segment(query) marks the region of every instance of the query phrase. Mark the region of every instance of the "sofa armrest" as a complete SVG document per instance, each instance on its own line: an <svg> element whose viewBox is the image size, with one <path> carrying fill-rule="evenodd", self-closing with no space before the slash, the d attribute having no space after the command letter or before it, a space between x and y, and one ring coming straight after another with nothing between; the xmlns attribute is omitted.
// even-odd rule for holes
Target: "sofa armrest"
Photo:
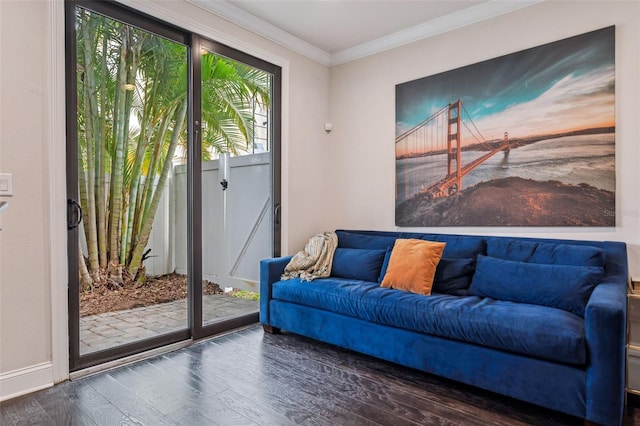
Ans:
<svg viewBox="0 0 640 426"><path fill-rule="evenodd" d="M284 269L293 256L286 256L288 257L272 258L261 260L260 265L260 322L265 325L270 325L269 305L272 295L271 290L272 284L280 280L280 276L284 273Z"/></svg>
<svg viewBox="0 0 640 426"><path fill-rule="evenodd" d="M621 424L624 404L625 380L625 365L627 286L626 282L605 282L596 286L587 304L585 314L585 332L588 354L588 360L586 384L586 420L600 424Z"/></svg>

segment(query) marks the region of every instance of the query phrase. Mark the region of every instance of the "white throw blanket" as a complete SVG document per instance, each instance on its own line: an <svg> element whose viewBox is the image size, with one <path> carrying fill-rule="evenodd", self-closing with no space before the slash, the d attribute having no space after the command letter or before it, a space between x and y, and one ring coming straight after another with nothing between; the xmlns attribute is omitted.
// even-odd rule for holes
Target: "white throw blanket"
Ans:
<svg viewBox="0 0 640 426"><path fill-rule="evenodd" d="M313 236L305 246L303 250L294 255L285 268L284 273L280 279L285 280L300 277L302 281L311 281L317 278L328 277L331 272L333 257L338 241L337 236L335 232L324 232L324 233Z"/></svg>

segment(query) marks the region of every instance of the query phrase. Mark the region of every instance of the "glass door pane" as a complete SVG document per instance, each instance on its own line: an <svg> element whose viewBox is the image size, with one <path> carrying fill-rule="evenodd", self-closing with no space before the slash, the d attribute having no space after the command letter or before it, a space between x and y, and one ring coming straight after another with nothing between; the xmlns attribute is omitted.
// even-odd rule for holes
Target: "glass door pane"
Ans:
<svg viewBox="0 0 640 426"><path fill-rule="evenodd" d="M259 308L259 260L273 255L272 142L272 110L273 74L222 55L208 48L201 51L201 100L202 246L202 323L206 325L258 313Z"/></svg>
<svg viewBox="0 0 640 426"><path fill-rule="evenodd" d="M78 202L82 208L83 218L77 233L77 265L79 308L79 357L137 342L157 342L159 337L175 331L188 329L186 244L187 224L175 219L187 210L186 194L176 191L187 150L188 72L188 50L186 45L84 8L75 7L75 39L76 133Z"/></svg>

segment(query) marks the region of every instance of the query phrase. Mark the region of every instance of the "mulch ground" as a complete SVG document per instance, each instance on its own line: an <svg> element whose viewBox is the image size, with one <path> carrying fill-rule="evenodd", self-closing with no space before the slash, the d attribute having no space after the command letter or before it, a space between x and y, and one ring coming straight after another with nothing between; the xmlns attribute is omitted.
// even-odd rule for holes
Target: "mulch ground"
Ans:
<svg viewBox="0 0 640 426"><path fill-rule="evenodd" d="M187 276L173 273L162 276L148 278L146 283L131 282L116 290L109 289L105 286L97 286L91 291L85 291L80 294L80 317L103 313L126 310L187 298ZM215 283L203 280L203 295L224 294L223 290Z"/></svg>

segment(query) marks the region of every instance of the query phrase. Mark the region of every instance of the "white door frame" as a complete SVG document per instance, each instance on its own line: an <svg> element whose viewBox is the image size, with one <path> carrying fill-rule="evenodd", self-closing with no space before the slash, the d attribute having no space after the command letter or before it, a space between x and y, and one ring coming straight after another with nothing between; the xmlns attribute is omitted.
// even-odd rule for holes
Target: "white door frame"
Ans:
<svg viewBox="0 0 640 426"><path fill-rule="evenodd" d="M49 242L51 293L51 335L52 381L58 383L67 380L69 376L68 298L67 246L66 187L66 141L65 56L65 11L64 0L54 0L49 2L50 41L48 63L50 80L49 87L48 109L49 113L47 149L47 157L49 161Z"/></svg>

